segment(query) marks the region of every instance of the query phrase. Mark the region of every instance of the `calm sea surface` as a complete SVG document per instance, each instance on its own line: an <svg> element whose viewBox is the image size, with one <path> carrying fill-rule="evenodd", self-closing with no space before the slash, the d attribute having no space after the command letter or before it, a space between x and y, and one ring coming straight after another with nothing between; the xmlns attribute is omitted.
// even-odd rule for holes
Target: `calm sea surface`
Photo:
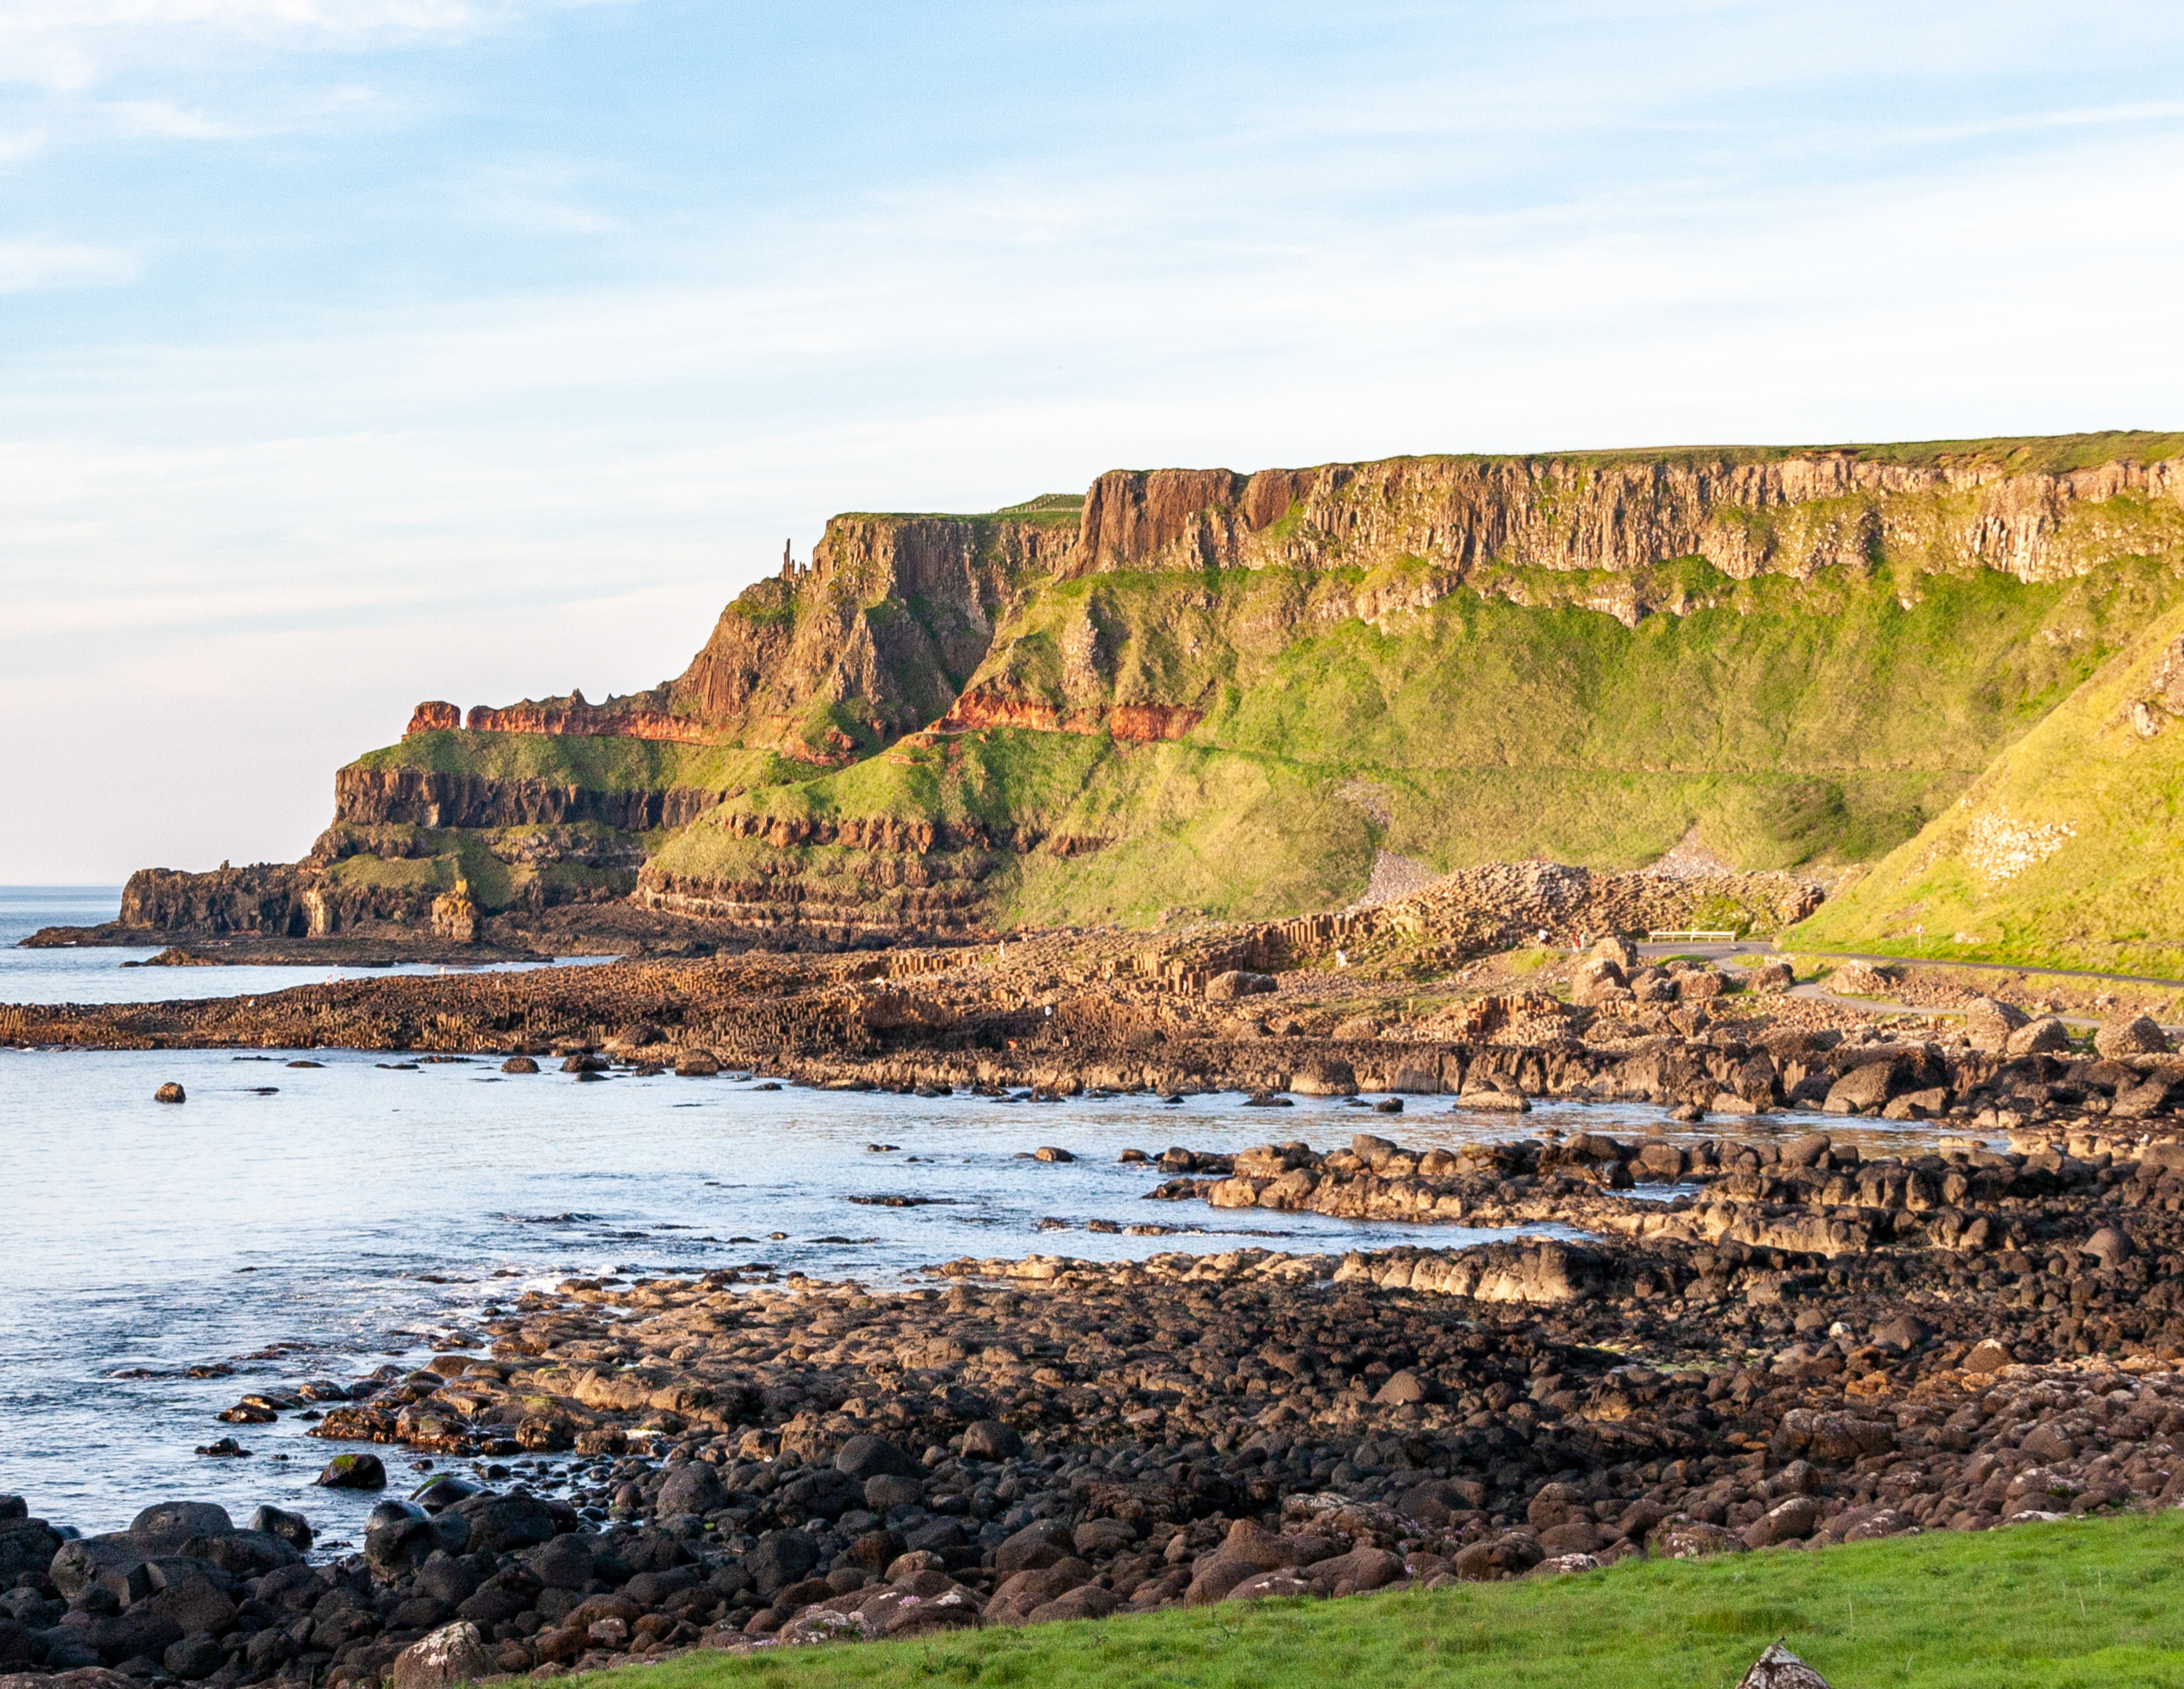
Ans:
<svg viewBox="0 0 2184 1689"><path fill-rule="evenodd" d="M116 1529L153 1500L181 1497L299 1506L323 1532L354 1538L370 1500L309 1484L334 1446L305 1439L302 1422L228 1428L212 1416L248 1390L422 1360L434 1335L472 1326L488 1306L568 1275L768 1263L819 1277L900 1283L950 1257L1047 1252L1101 1259L1253 1245L1298 1251L1474 1240L1490 1233L1144 1203L1158 1173L1116 1162L1123 1147L1236 1149L1279 1138L1331 1147L1368 1129L1420 1146L1548 1129L1639 1131L1661 1117L1647 1106L1544 1105L1521 1122L1452 1112L1442 1100L1415 1099L1397 1119L1310 1098L1281 1111L1244 1107L1242 1097L1077 1099L1056 1105L756 1088L755 1080L501 1076L495 1060L391 1069L398 1056L316 1051L320 1069L290 1069L286 1053L0 1051L0 1491L26 1495L34 1514L90 1530ZM324 969L119 969L131 952L0 950L0 1001L117 1001L266 990L322 978ZM111 918L116 891L0 892L0 947L41 925ZM1141 1239L1085 1230L1089 1218L1194 1228L1182 1235ZM199 1458L193 1450L229 1433L255 1451L248 1460ZM944 1199L928 1207L870 1208L846 1199L888 1193ZM186 1087L185 1106L155 1105L152 1092L170 1079ZM1082 1158L1066 1164L1024 1158L1049 1143Z"/></svg>

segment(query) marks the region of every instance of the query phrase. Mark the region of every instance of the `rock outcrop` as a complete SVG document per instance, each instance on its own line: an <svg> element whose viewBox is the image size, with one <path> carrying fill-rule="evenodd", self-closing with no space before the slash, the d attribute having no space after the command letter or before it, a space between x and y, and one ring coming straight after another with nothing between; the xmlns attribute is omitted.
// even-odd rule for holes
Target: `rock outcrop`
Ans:
<svg viewBox="0 0 2184 1689"><path fill-rule="evenodd" d="M980 516L848 514L833 518L810 558L740 594L682 676L595 705L576 692L501 706L420 703L403 740L338 773L334 824L304 864L133 881L124 923L161 934L320 935L430 925L434 902L464 874L481 916L629 900L656 918L735 922L770 942L791 933L834 942L1005 927L1008 900L1037 884L1047 920L1138 914L1056 895L1043 859L1138 846L1254 801L1217 848L1176 846L1262 876L1217 913L1339 904L1382 849L1439 865L1530 853L1647 861L1650 831L1697 837L1713 805L1776 862L1881 850L1916 830L2019 725L2000 704L1907 776L1900 746L1861 747L1903 700L1872 697L1862 634L1827 635L1853 598L1870 617L1911 612L1932 580L1993 571L2019 583L2056 583L2184 548L2184 471L2149 436L1962 445L1414 458L1290 469L1111 471L1088 490ZM2004 701L2054 685L2053 647L2097 654L2111 635L2099 614L2018 632L1966 682ZM1705 617L1715 632L1620 644L1577 628L1583 660L1562 662L1554 621L1517 626L1513 614ZM1867 699L1819 734L1747 700L1796 687ZM2174 714L2180 640L2137 699L2147 724ZM1558 926L1549 887L1502 886L1507 913ZM1782 610L1786 617L1723 663L1729 620ZM1554 694L1557 726L1477 727ZM1370 767L1324 800L1298 789L1333 767ZM1626 798L1658 809L1642 827L1596 818ZM885 758L853 793L814 780ZM1388 640L1369 660L1350 641L1361 624ZM1658 709L1658 731L1634 741L1627 724ZM1163 877L1156 862L1128 870L1140 885ZM1600 926L1644 927L1636 908Z"/></svg>

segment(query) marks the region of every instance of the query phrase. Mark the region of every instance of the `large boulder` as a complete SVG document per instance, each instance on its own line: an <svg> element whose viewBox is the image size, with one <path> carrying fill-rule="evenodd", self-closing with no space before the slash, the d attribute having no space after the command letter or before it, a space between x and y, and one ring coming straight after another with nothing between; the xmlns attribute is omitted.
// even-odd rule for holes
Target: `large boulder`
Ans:
<svg viewBox="0 0 2184 1689"><path fill-rule="evenodd" d="M793 1529L767 1532L745 1558L745 1567L753 1578L757 1594L769 1599L786 1587L804 1579L819 1562L820 1550L817 1542L804 1530Z"/></svg>
<svg viewBox="0 0 2184 1689"><path fill-rule="evenodd" d="M1244 970L1229 970L1216 975L1205 986L1205 998L1211 1002L1232 1001L1245 996L1273 993L1277 988L1277 981L1271 975Z"/></svg>
<svg viewBox="0 0 2184 1689"><path fill-rule="evenodd" d="M1015 1459L1022 1454L1024 1446L1021 1436L1001 1421L989 1419L974 1421L965 1431L961 1454L966 1460L996 1460Z"/></svg>
<svg viewBox="0 0 2184 1689"><path fill-rule="evenodd" d="M850 1437L835 1454L835 1469L862 1483L866 1480L881 1475L915 1478L924 1475L921 1465L897 1444L880 1436L864 1434Z"/></svg>
<svg viewBox="0 0 2184 1689"><path fill-rule="evenodd" d="M438 1524L458 1518L468 1526L467 1552L505 1553L546 1542L558 1533L558 1523L553 1510L536 1497L519 1495L497 1495L488 1494L470 1497L444 1512Z"/></svg>
<svg viewBox="0 0 2184 1689"><path fill-rule="evenodd" d="M274 1536L300 1550L308 1551L314 1538L313 1529L304 1516L270 1505L262 1505L254 1511L249 1521L249 1529Z"/></svg>
<svg viewBox="0 0 2184 1689"><path fill-rule="evenodd" d="M322 1470L315 1483L322 1487L375 1490L385 1489L387 1480L384 1465L378 1455L365 1451L335 1455Z"/></svg>
<svg viewBox="0 0 2184 1689"><path fill-rule="evenodd" d="M0 1588L13 1588L18 1577L26 1572L46 1572L64 1541L45 1521L19 1517L0 1521Z"/></svg>
<svg viewBox="0 0 2184 1689"><path fill-rule="evenodd" d="M996 1552L995 1570L1003 1578L1018 1572L1048 1568L1074 1554L1073 1533L1070 1528L1053 1520L1039 1520L1022 1528L1001 1543Z"/></svg>
<svg viewBox="0 0 2184 1689"><path fill-rule="evenodd" d="M2100 1056L2112 1059L2125 1056L2169 1053L2171 1048L2169 1037L2151 1017L2141 1015L2114 1017L2103 1023L2094 1036L2094 1047Z"/></svg>
<svg viewBox="0 0 2184 1689"><path fill-rule="evenodd" d="M1891 1093L1894 1071L1892 1061L1883 1058L1852 1067L1840 1076L1829 1088L1822 1104L1824 1111L1838 1114L1873 1112L1885 1104Z"/></svg>
<svg viewBox="0 0 2184 1689"><path fill-rule="evenodd" d="M497 1673L499 1669L476 1626L464 1620L434 1631L398 1654L385 1679L388 1689L445 1689L445 1686L473 1682Z"/></svg>
<svg viewBox="0 0 2184 1689"><path fill-rule="evenodd" d="M170 1541L177 1545L193 1537L228 1535L236 1529L226 1510L217 1504L181 1501L159 1504L141 1511L131 1523L129 1535Z"/></svg>
<svg viewBox="0 0 2184 1689"><path fill-rule="evenodd" d="M1998 1052L2005 1050L2012 1036L2028 1024L2029 1017L2016 1007L1989 997L1979 996L1971 998L1965 1007L1966 1031L1972 1047L1982 1051Z"/></svg>
<svg viewBox="0 0 2184 1689"><path fill-rule="evenodd" d="M2069 1035L2063 1021L2050 1014L2033 1020L2011 1035L2005 1051L2011 1056L2063 1052L2069 1048Z"/></svg>
<svg viewBox="0 0 2184 1689"><path fill-rule="evenodd" d="M780 1486L773 1494L776 1509L785 1518L836 1520L845 1512L863 1506L863 1486L860 1480L834 1467L814 1468Z"/></svg>
<svg viewBox="0 0 2184 1689"><path fill-rule="evenodd" d="M694 1460L671 1467L658 1494L653 1511L664 1519L685 1515L704 1516L729 1506L729 1493L716 1466L706 1461Z"/></svg>

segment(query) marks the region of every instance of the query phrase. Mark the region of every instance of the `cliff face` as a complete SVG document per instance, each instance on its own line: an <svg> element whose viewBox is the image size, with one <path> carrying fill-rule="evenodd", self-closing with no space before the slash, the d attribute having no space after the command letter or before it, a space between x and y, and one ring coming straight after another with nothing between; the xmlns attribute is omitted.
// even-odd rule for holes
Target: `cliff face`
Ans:
<svg viewBox="0 0 2184 1689"><path fill-rule="evenodd" d="M1988 566L2029 582L2079 575L2111 558L2117 532L2101 508L2119 498L2169 507L2171 531L2184 530L2184 469L2174 461L2112 461L2059 473L2022 472L1978 456L1926 465L1875 461L1845 450L1793 455L1761 462L1694 451L1650 461L1598 462L1579 458L1424 458L1262 472L1247 478L1226 471L1118 472L1101 477L1088 496L1072 574L1126 568L1372 566L1403 556L1466 571L1488 563L1627 573L1681 557L1701 556L1735 579L1771 572L1804 578L1825 567L1862 567L1885 554L1915 558L1931 566Z"/></svg>
<svg viewBox="0 0 2184 1689"><path fill-rule="evenodd" d="M149 926L336 931L343 920L422 920L460 877L481 912L626 895L653 910L842 937L975 931L1012 911L1061 920L1150 918L1169 903L1258 916L1348 897L1384 847L1440 867L1531 855L1629 868L1695 831L1743 867L1869 861L1914 831L2173 596L2184 570L2184 438L2120 436L1937 446L1408 458L1292 469L1111 471L1088 490L982 516L848 514L830 520L810 559L741 593L681 676L597 705L574 694L497 707L420 704L403 741L337 775L335 824L306 865L148 883L130 905Z"/></svg>
<svg viewBox="0 0 2184 1689"><path fill-rule="evenodd" d="M944 714L986 653L996 627L1019 601L1019 578L1054 574L1075 542L1070 526L1050 520L936 517L839 516L830 520L808 566L751 587L724 611L706 646L668 691L671 710L724 728L801 761L832 764L925 725Z"/></svg>
<svg viewBox="0 0 2184 1689"><path fill-rule="evenodd" d="M336 771L336 822L366 827L394 824L428 828L501 828L590 822L634 833L685 826L717 799L717 793L694 789L608 790L533 779L512 780L415 769L369 769L353 765Z"/></svg>

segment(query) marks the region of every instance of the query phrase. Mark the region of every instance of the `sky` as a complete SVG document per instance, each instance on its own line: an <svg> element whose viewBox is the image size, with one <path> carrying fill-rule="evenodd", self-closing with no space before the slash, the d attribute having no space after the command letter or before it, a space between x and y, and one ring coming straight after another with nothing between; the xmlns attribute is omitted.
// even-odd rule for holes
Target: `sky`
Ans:
<svg viewBox="0 0 2184 1689"><path fill-rule="evenodd" d="M1733 442L1805 443L2184 427L2184 9L2139 3L1373 3L747 4L676 0L0 0L0 883L117 882L135 868L297 858L331 817L333 769L398 735L417 699L501 703L579 688L595 700L679 672L726 601L844 509L989 509L1126 467L1294 465L1403 453Z"/></svg>

